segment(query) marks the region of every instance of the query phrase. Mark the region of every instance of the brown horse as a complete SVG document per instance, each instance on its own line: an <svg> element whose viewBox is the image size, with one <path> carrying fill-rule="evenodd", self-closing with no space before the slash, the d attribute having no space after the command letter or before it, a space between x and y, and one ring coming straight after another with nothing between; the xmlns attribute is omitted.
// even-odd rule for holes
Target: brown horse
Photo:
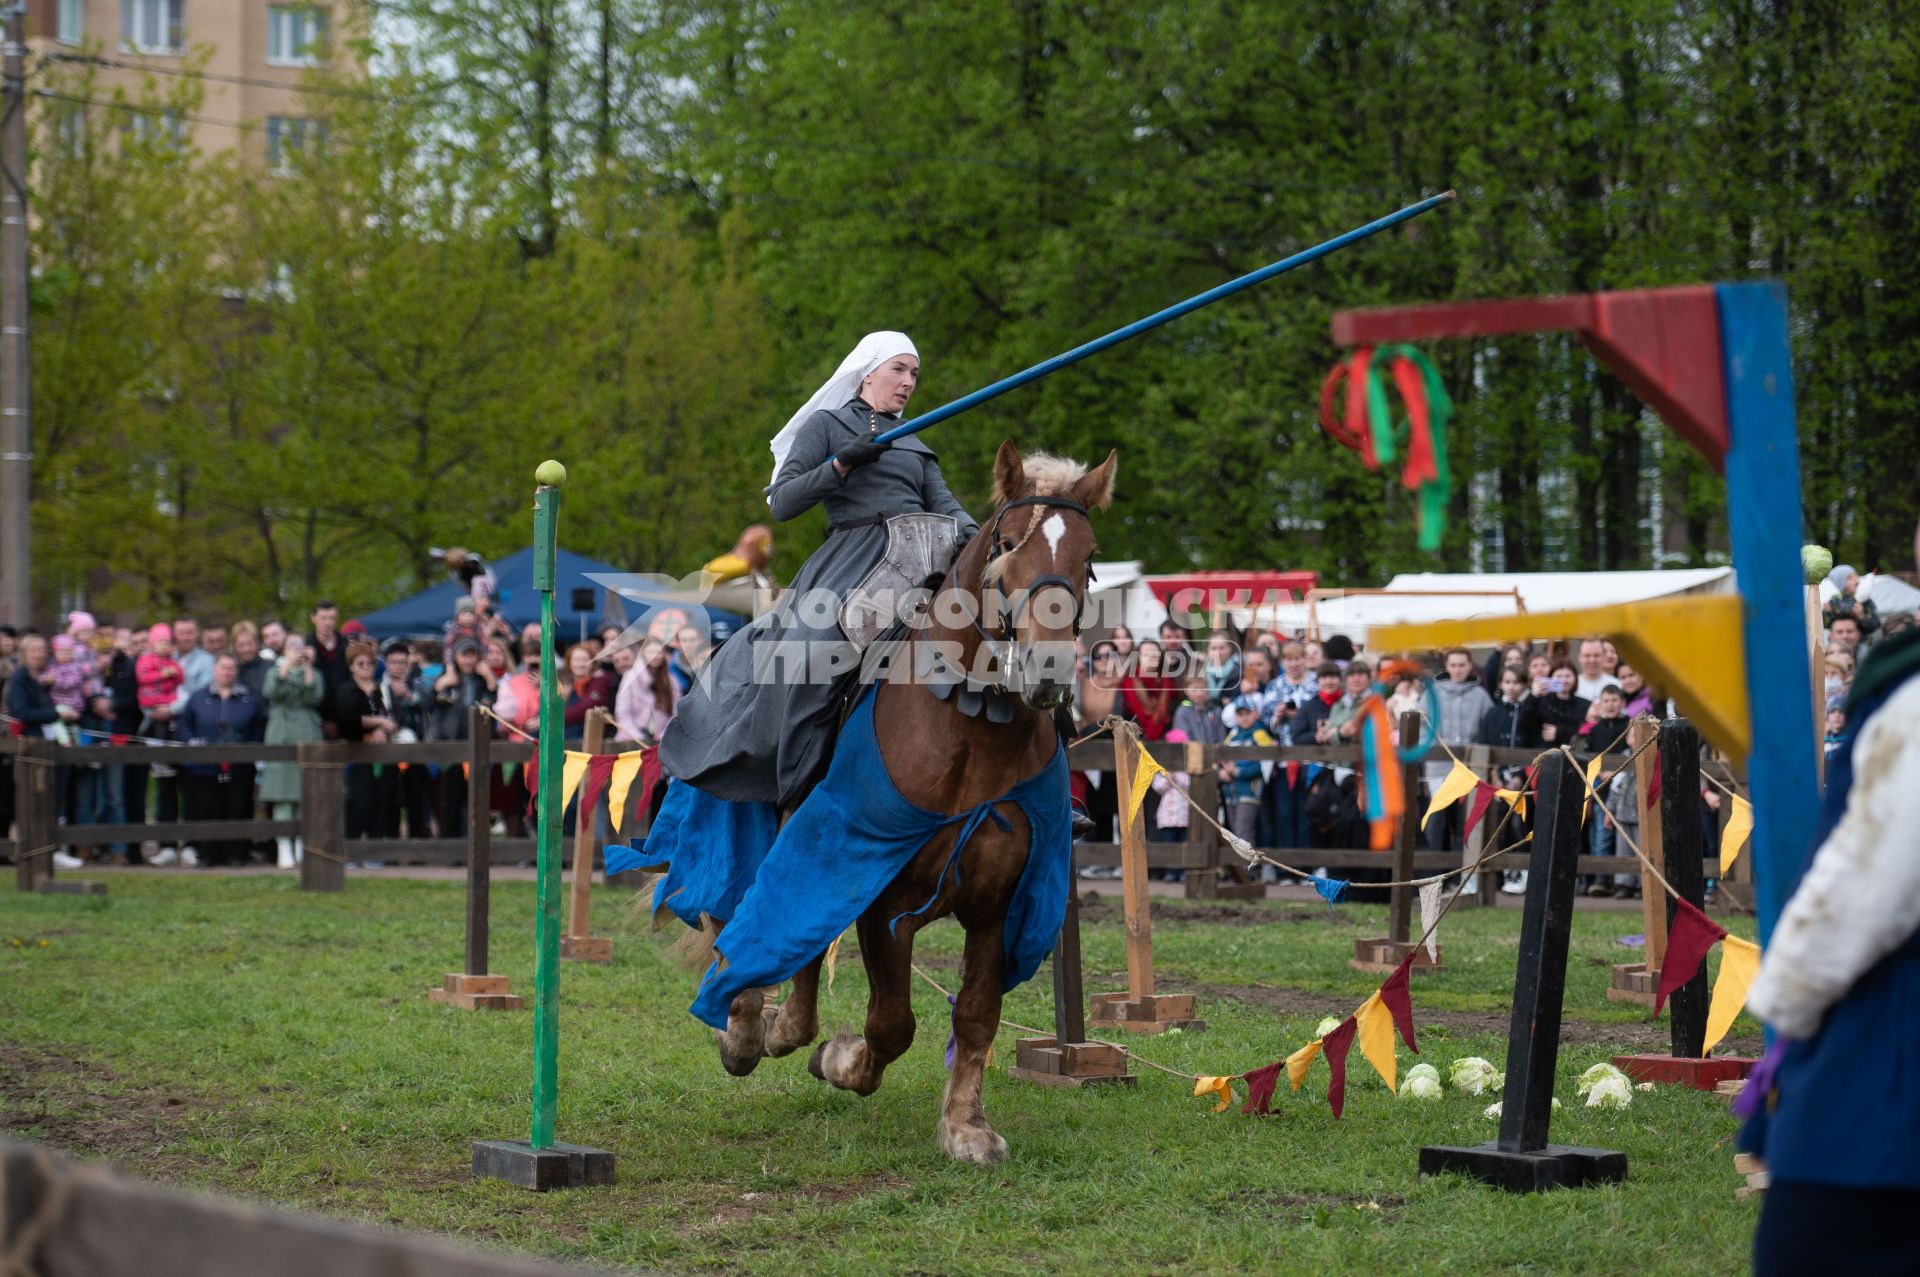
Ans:
<svg viewBox="0 0 1920 1277"><path fill-rule="evenodd" d="M958 815L1002 795L1052 762L1058 741L1050 712L1070 699L1074 684L1074 640L1096 545L1088 512L1109 505L1117 462L1113 453L1091 473L1078 463L1040 454L1024 460L1010 440L999 447L995 465L994 514L961 553L931 604L926 624L908 641L963 653L963 667L974 670L981 648L1014 674L1011 721L962 712L957 695L944 699L920 682L883 682L874 707L875 730L889 776L903 797L928 811ZM958 1160L987 1164L1004 1159L1007 1144L985 1121L981 1087L987 1054L998 1027L1003 990L1006 914L1028 859L1029 823L1017 805L1002 802L997 809L1010 828L983 822L963 850L958 875L945 874L957 827L945 826L861 915L855 925L871 989L864 1035L841 1033L815 1050L808 1065L814 1076L864 1096L878 1089L886 1067L906 1051L914 1038L910 964L915 930L939 917L956 916L965 930L962 981L953 1015L955 1057L942 1105L938 1136L943 1150ZM736 1076L749 1072L766 1056L783 1056L813 1041L818 1033L817 993L824 952L795 974L786 1003L769 1007L766 989L748 989L733 998L726 1031L716 1034L723 1065ZM989 586L1012 605L997 607L989 596ZM931 899L931 906L901 917Z"/></svg>

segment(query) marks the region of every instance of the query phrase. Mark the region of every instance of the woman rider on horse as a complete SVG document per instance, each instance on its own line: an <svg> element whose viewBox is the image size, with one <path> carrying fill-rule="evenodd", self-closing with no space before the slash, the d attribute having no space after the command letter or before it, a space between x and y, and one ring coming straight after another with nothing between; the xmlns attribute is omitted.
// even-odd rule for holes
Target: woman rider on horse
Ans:
<svg viewBox="0 0 1920 1277"><path fill-rule="evenodd" d="M920 378L914 343L901 332L870 333L770 443L776 461L767 499L774 519L785 522L824 502L830 519L828 540L808 560L774 607L717 649L677 710L659 747L664 772L721 800L795 806L825 773L848 685L858 667L858 650L838 623L838 601L872 573L889 548L888 518L905 514L933 514L952 518L954 555L979 528L946 486L935 454L914 435L883 445L873 439L896 425Z"/></svg>

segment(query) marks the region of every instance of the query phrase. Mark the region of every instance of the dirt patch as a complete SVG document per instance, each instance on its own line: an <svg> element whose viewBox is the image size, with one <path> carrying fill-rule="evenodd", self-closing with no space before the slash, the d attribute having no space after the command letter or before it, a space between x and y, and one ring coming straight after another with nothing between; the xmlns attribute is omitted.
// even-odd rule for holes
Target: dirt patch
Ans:
<svg viewBox="0 0 1920 1277"><path fill-rule="evenodd" d="M1372 1196L1357 1194L1316 1194L1268 1193L1255 1190L1236 1190L1228 1195L1228 1202L1236 1213L1257 1214L1285 1224L1308 1224L1327 1227L1334 1212L1354 1210L1388 1222L1396 1220L1405 1213L1405 1198L1396 1195Z"/></svg>
<svg viewBox="0 0 1920 1277"><path fill-rule="evenodd" d="M107 1066L49 1049L0 1043L0 1133L23 1135L67 1152L138 1162L163 1171L170 1160L166 1150L176 1143L175 1132L188 1112L205 1107L200 1101L159 1087L128 1086Z"/></svg>
<svg viewBox="0 0 1920 1277"><path fill-rule="evenodd" d="M1256 984L1236 985L1176 982L1162 991L1197 993L1203 1000L1217 999L1259 1006L1286 1017L1311 1018L1332 1014L1338 999L1321 992ZM1667 1020L1600 1022L1567 1017L1562 1020L1561 1044L1578 1047L1602 1046L1620 1051L1666 1053L1672 1044ZM1429 1024L1441 1025L1452 1035L1482 1034L1505 1037L1511 1027L1509 1011L1457 1011L1420 1008L1416 991L1415 1031ZM1764 1045L1758 1037L1728 1037L1719 1048L1723 1055L1758 1055Z"/></svg>
<svg viewBox="0 0 1920 1277"><path fill-rule="evenodd" d="M802 1191L801 1195L823 1202L839 1203L853 1200L877 1192L911 1187L911 1181L899 1176L872 1173L844 1182L812 1185Z"/></svg>
<svg viewBox="0 0 1920 1277"><path fill-rule="evenodd" d="M1329 914L1326 909L1300 908L1277 909L1264 904L1227 902L1179 903L1155 901L1152 919L1155 930L1198 924L1220 924L1246 927L1279 923L1314 923L1337 926L1358 926L1355 919L1343 913ZM1087 892L1080 899L1080 919L1083 924L1121 921L1125 915L1120 897Z"/></svg>

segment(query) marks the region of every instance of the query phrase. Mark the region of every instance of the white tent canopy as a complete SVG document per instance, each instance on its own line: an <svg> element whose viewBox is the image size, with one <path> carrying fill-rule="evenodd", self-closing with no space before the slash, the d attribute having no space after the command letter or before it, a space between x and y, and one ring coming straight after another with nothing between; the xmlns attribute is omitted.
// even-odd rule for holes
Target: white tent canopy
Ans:
<svg viewBox="0 0 1920 1277"><path fill-rule="evenodd" d="M1341 632L1363 646L1369 630L1380 625L1570 610L1681 596L1729 593L1735 588L1732 568L1645 571L1510 573L1405 573L1394 576L1383 592L1319 598L1315 603L1280 604L1245 619L1292 634L1304 633L1314 621L1320 637Z"/></svg>

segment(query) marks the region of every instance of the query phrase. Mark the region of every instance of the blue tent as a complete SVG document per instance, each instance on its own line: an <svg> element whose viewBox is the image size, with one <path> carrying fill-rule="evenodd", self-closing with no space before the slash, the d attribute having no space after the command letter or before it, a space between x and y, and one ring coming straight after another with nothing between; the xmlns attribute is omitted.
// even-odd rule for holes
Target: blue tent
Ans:
<svg viewBox="0 0 1920 1277"><path fill-rule="evenodd" d="M563 549L557 549L555 609L556 638L563 643L598 629L604 620L618 620L625 614L617 605L611 618L606 615L607 589L589 579L589 575L618 575L624 571ZM373 637L439 637L453 616L454 603L464 593L459 585L448 579L411 597L359 618ZM498 612L517 630L527 623L539 621L540 596L532 581L534 553L530 547L491 563L499 587Z"/></svg>
<svg viewBox="0 0 1920 1277"><path fill-rule="evenodd" d="M661 607L671 606L690 617L698 611L689 607L683 597L650 598L638 590L623 598L592 578L628 577L625 571L560 548L556 553L556 583L555 604L556 640L560 645L582 638L607 623L629 624ZM372 637L440 637L463 590L450 579L360 619ZM534 553L530 547L491 564L499 587L498 611L517 632L526 623L539 621L540 594L532 584ZM710 637L716 643L745 623L743 617L707 608Z"/></svg>

